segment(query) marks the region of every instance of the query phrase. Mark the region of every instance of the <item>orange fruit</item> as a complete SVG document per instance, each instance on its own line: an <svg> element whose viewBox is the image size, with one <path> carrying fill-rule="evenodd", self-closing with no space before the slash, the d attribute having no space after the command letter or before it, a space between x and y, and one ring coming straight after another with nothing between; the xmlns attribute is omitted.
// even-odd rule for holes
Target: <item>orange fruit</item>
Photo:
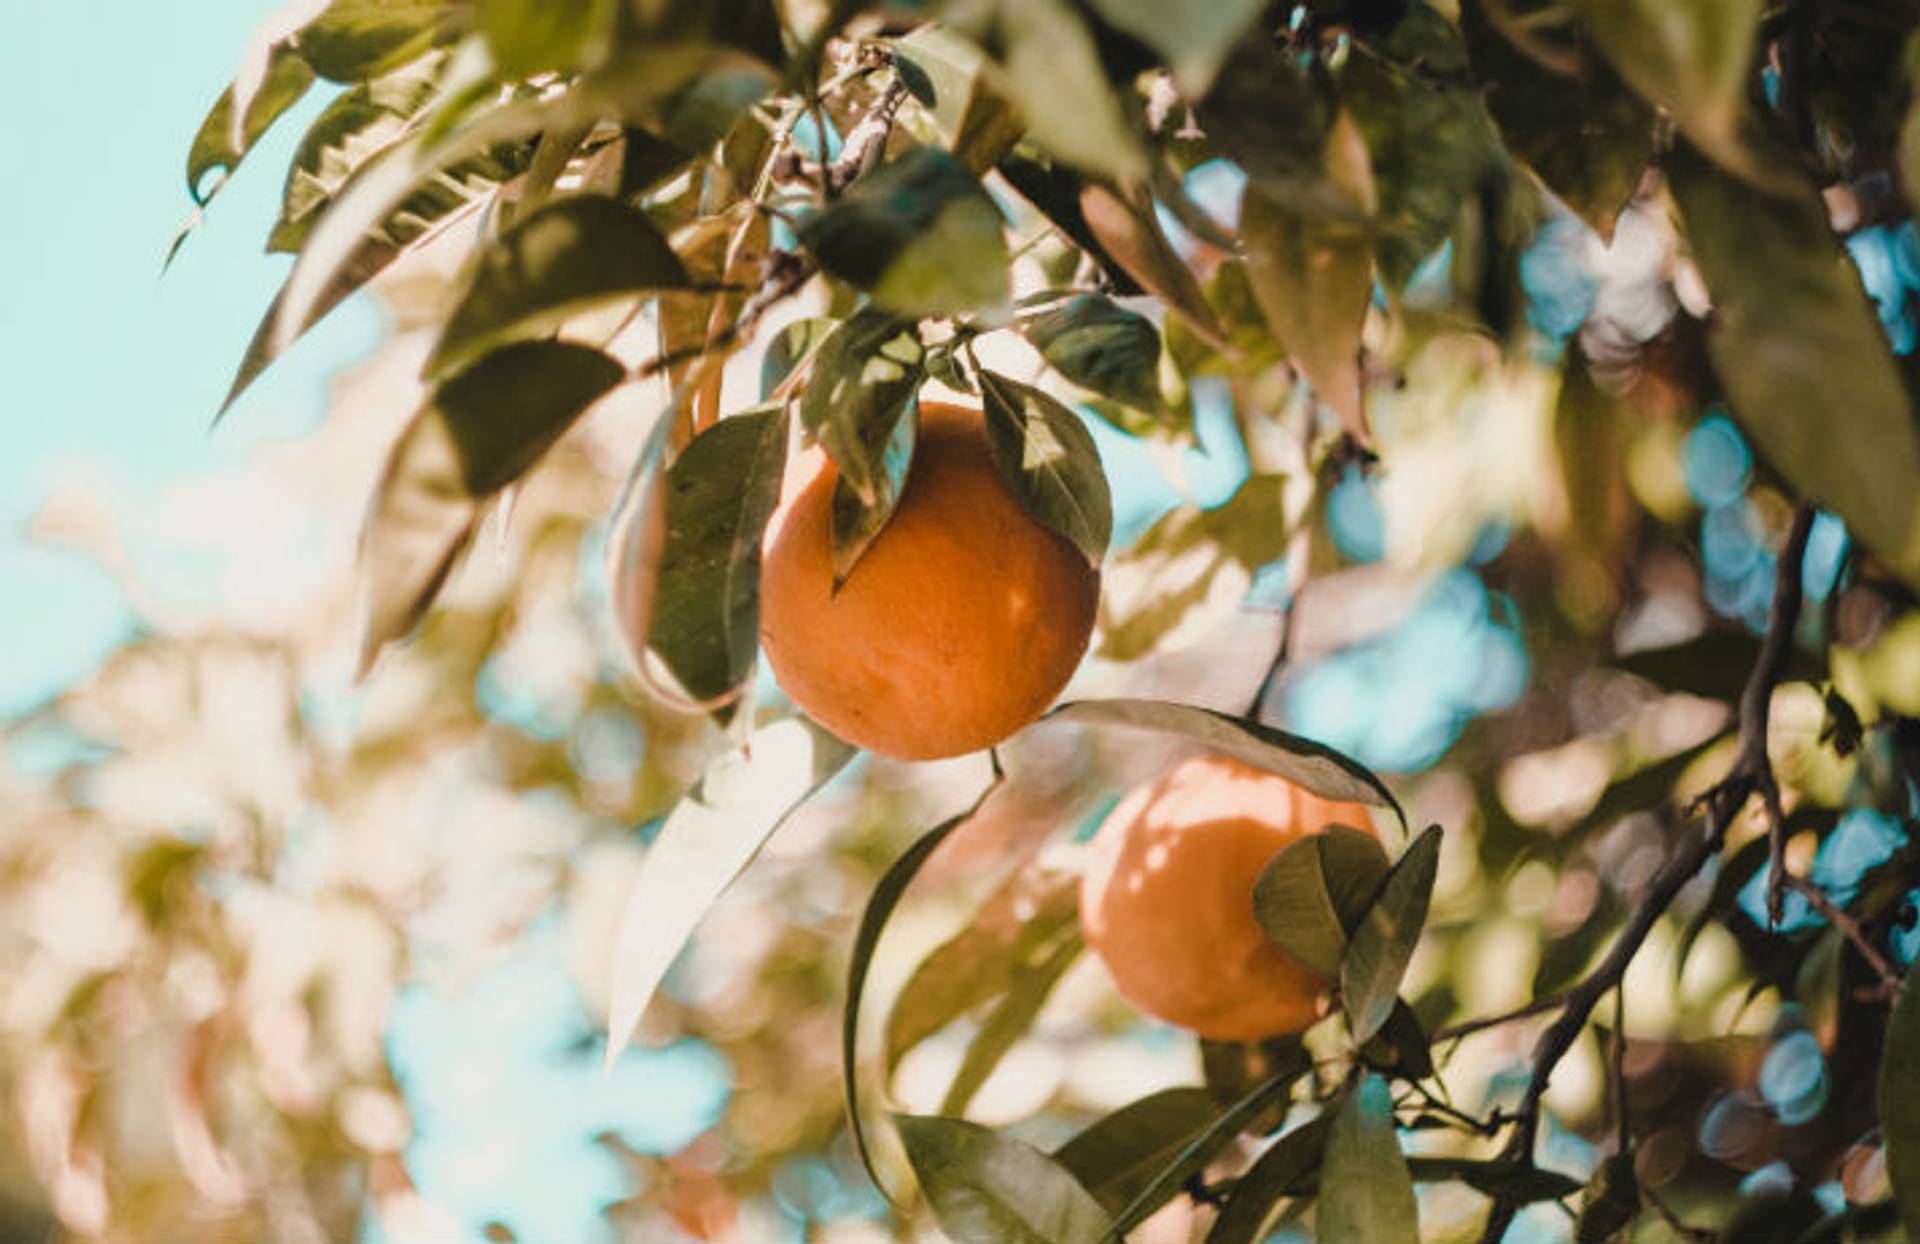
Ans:
<svg viewBox="0 0 1920 1244"><path fill-rule="evenodd" d="M949 757L991 746L1033 721L1065 687L1086 648L1096 615L1100 573L1073 544L1029 516L996 475L980 410L923 402L915 454L897 508L838 591L833 589L830 514L837 471L823 450L814 446L792 463L764 541L760 583L762 648L782 689L808 716L849 742L902 760Z"/></svg>
<svg viewBox="0 0 1920 1244"><path fill-rule="evenodd" d="M1080 892L1080 918L1086 942L1103 961L1118 991L1139 1010L1204 1037L1224 1041L1247 1041L1302 1031L1319 1019L1328 982L1271 943L1253 914L1253 886L1269 861L1291 843L1337 822L1373 834L1372 821L1362 806L1323 800L1281 777L1224 757L1205 755L1185 760L1156 781L1131 791L1096 831Z"/></svg>

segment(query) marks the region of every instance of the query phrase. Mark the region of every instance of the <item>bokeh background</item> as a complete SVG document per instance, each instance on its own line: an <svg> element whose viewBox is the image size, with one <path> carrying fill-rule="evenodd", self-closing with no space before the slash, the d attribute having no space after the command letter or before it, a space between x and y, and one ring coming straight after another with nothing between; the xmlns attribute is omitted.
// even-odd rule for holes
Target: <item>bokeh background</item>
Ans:
<svg viewBox="0 0 1920 1244"><path fill-rule="evenodd" d="M971 799L984 761L913 767L860 760L784 828L683 955L634 1048L601 1072L611 935L651 829L724 742L716 729L654 701L633 678L607 614L599 526L649 412L642 399L596 413L496 516L419 639L355 682L355 535L382 458L414 402L424 334L451 281L431 257L339 309L213 426L235 359L286 267L259 251L294 139L325 102L318 92L273 130L161 275L189 201L180 177L186 143L270 4L254 0L12 6L0 58L18 182L0 201L0 331L7 367L0 501L0 1045L0 1240L888 1240L894 1229L843 1137L835 1028L853 922L874 879L911 835ZM1522 265L1540 363L1580 333L1588 356L1639 385L1642 419L1568 434L1545 368L1498 360L1455 333L1408 352L1410 382L1374 410L1395 470L1336 472L1311 535L1283 530L1314 484L1300 454L1237 411L1225 386L1196 382L1192 441L1140 439L1086 411L1116 489L1118 524L1100 635L1078 687L1244 708L1294 607L1290 662L1263 701L1269 718L1390 772L1421 816L1449 829L1433 927L1409 984L1432 1024L1517 1006L1574 978L1662 856L1663 822L1724 763L1725 699L1613 658L1718 635L1733 658L1680 679L1738 681L1775 572L1766 544L1787 510L1726 415L1663 399L1652 350L1699 292L1657 207L1629 211L1610 247L1569 216L1549 222ZM1759 961L1757 880L1727 920L1689 928L1717 879L1692 887L1630 975L1627 1056L1651 1117L1649 1184L1707 1200L1789 1177L1780 1164L1859 1105L1829 1100L1833 1018L1746 985ZM1009 877L1058 895L1097 820L1165 751L1050 727L1008 747L1011 789L929 869L889 936L873 989L881 999ZM1193 1042L1130 1015L1084 957L1065 969L1032 1030L973 1098L971 1116L1048 1141L1140 1094L1201 1075ZM1783 773L1834 828L1808 865L1837 898L1904 847L1906 808L1855 808L1861 766L1815 747L1822 709L1812 691L1783 699ZM1858 699L1913 713L1920 631L1875 617L1870 599L1839 618ZM1601 1156L1602 1050L1586 1043L1555 1080L1546 1163L1585 1179ZM1911 353L1920 256L1911 224L1858 231L1848 245L1898 350ZM1447 1074L1469 1110L1514 1094L1530 1042L1525 1027L1483 1032L1452 1046ZM964 1022L912 1050L892 1083L897 1102L933 1109L978 1027ZM1805 573L1813 601L1838 599L1847 534L1823 515ZM1423 1193L1430 1230L1472 1234L1485 1201L1456 1184ZM1189 176L1193 197L1230 221L1238 175L1219 163ZM1833 949L1814 913L1792 910L1793 972ZM1866 1151L1819 1195L1865 1200L1884 1178ZM1514 1238L1567 1238L1566 1216L1536 1206ZM1302 591L1281 558L1300 539L1322 572ZM1414 284L1446 302L1449 255L1442 250ZM1625 559L1635 591L1625 612L1606 567ZM1619 457L1625 478L1584 479L1585 462ZM1583 454L1581 436L1623 437L1617 453ZM1177 1204L1146 1238L1182 1238ZM1461 1143L1451 1134L1417 1133L1412 1150ZM1205 247L1163 222L1202 268Z"/></svg>

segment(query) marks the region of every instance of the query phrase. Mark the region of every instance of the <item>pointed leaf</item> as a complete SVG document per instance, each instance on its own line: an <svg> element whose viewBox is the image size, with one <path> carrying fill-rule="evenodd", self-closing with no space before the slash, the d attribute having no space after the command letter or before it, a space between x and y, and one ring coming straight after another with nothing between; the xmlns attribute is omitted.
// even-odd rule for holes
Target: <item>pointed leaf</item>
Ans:
<svg viewBox="0 0 1920 1244"><path fill-rule="evenodd" d="M465 7L442 0L332 0L324 12L299 33L299 52L320 76L342 83L359 82L383 74L459 37L469 20Z"/></svg>
<svg viewBox="0 0 1920 1244"><path fill-rule="evenodd" d="M836 480L830 511L831 560L835 589L844 584L858 562L892 516L897 507L909 473L918 437L918 405L911 402L895 421L879 450L873 470L871 499L864 503L844 476Z"/></svg>
<svg viewBox="0 0 1920 1244"><path fill-rule="evenodd" d="M954 157L975 174L982 174L999 161L1018 138L1023 127L1018 114L987 81L985 55L976 43L933 22L919 27L894 43L895 67L911 94L931 111Z"/></svg>
<svg viewBox="0 0 1920 1244"><path fill-rule="evenodd" d="M1212 1095L1204 1088L1181 1087L1162 1090L1135 1101L1096 1121L1055 1151L1054 1156L1110 1211L1119 1211L1137 1197L1192 1141L1210 1129L1221 1112Z"/></svg>
<svg viewBox="0 0 1920 1244"><path fill-rule="evenodd" d="M760 401L770 401L792 373L821 346L839 322L828 317L814 317L788 323L769 343L762 363Z"/></svg>
<svg viewBox="0 0 1920 1244"><path fill-rule="evenodd" d="M1275 1205L1284 1198L1309 1194L1316 1185L1335 1115L1330 1110L1280 1136L1236 1182L1206 1239L1207 1244L1257 1244L1266 1238Z"/></svg>
<svg viewBox="0 0 1920 1244"><path fill-rule="evenodd" d="M1094 40L1080 17L1062 0L1003 0L997 11L1005 90L1019 109L1032 139L1048 152L1073 165L1126 182L1139 177L1146 169L1146 160L1103 69Z"/></svg>
<svg viewBox="0 0 1920 1244"><path fill-rule="evenodd" d="M1159 332L1150 320L1124 308L1103 295L1080 295L1022 325L1024 333L1050 365L1075 384L1145 411L1158 411L1163 405L1158 378L1161 344Z"/></svg>
<svg viewBox="0 0 1920 1244"><path fill-rule="evenodd" d="M857 1151L871 1181L885 1195L886 1189L873 1163L859 1102L857 1047L859 1031L859 1013L871 960L886 924L911 881L942 842L975 814L998 784L997 778L966 810L927 831L896 859L876 884L863 911L850 956L848 982L843 1007L841 1033L842 1072L848 1123Z"/></svg>
<svg viewBox="0 0 1920 1244"><path fill-rule="evenodd" d="M1264 725L1195 706L1144 699L1079 700L1054 709L1047 718L1101 725L1119 725L1180 735L1253 766L1284 776L1323 798L1387 807L1405 824L1399 804L1380 778L1356 761L1324 745Z"/></svg>
<svg viewBox="0 0 1920 1244"><path fill-rule="evenodd" d="M1920 1239L1920 989L1908 982L1895 1002L1887 1025L1877 1089L1877 1102L1889 1180L1907 1235Z"/></svg>
<svg viewBox="0 0 1920 1244"><path fill-rule="evenodd" d="M1225 343L1224 330L1194 275L1165 237L1151 209L1133 196L1102 184L1089 182L1081 189L1078 206L1089 231L1119 266L1183 320L1207 343L1221 349Z"/></svg>
<svg viewBox="0 0 1920 1244"><path fill-rule="evenodd" d="M1264 8L1260 0L1092 0L1092 8L1111 25L1136 37L1160 54L1185 93L1191 97L1205 93L1231 48Z"/></svg>
<svg viewBox="0 0 1920 1244"><path fill-rule="evenodd" d="M363 651L363 670L385 644L407 633L428 608L470 533L481 500L522 475L586 408L620 382L625 370L602 352L581 346L540 341L501 349L438 388L403 434L389 459L363 539L362 565L368 588L369 613Z"/></svg>
<svg viewBox="0 0 1920 1244"><path fill-rule="evenodd" d="M1250 285L1267 321L1320 399L1334 412L1344 429L1365 443L1369 436L1362 385L1361 336L1373 288L1371 249L1365 233L1341 222L1314 219L1289 211L1251 187L1243 200L1241 230Z"/></svg>
<svg viewBox="0 0 1920 1244"><path fill-rule="evenodd" d="M863 308L836 328L817 353L800 409L802 423L809 435L824 447L845 482L865 505L875 503L884 471L882 458L894 428L922 380L925 356L915 323L873 308Z"/></svg>
<svg viewBox="0 0 1920 1244"><path fill-rule="evenodd" d="M1442 830L1433 825L1416 838L1383 882L1360 924L1353 931L1340 968L1342 1002L1355 1040L1362 1043L1377 1033L1393 1011L1401 981L1424 928L1431 892L1437 872Z"/></svg>
<svg viewBox="0 0 1920 1244"><path fill-rule="evenodd" d="M1478 1160L1474 1159L1421 1157L1409 1159L1407 1163L1412 1178L1416 1183L1439 1182L1460 1182L1486 1195L1525 1204L1566 1198L1580 1191L1580 1182L1559 1172L1542 1169L1528 1163L1505 1158Z"/></svg>
<svg viewBox="0 0 1920 1244"><path fill-rule="evenodd" d="M1055 987L1085 947L1076 926L1065 937L1054 943L1040 961L1017 968L1005 994L983 1020L972 1040L942 1102L940 1113L960 1117L1010 1049L1030 1031Z"/></svg>
<svg viewBox="0 0 1920 1244"><path fill-rule="evenodd" d="M204 208L219 187L203 185L207 174L217 169L223 172L221 183L237 169L245 155L272 124L304 96L315 78L312 68L285 43L274 46L264 78L247 103L244 122L236 128L233 115L234 88L230 86L213 106L193 139L186 165L187 186L196 203Z"/></svg>
<svg viewBox="0 0 1920 1244"><path fill-rule="evenodd" d="M752 673L758 645L760 547L765 527L778 499L787 448L787 419L782 406L725 417L695 438L665 472L664 540L649 642L685 690L698 701L714 701L735 692Z"/></svg>
<svg viewBox="0 0 1920 1244"><path fill-rule="evenodd" d="M871 293L877 304L913 316L948 316L1007 299L1009 262L1000 212L974 175L954 157L936 148L920 148L860 178L844 196L799 224L797 235L827 273Z"/></svg>
<svg viewBox="0 0 1920 1244"><path fill-rule="evenodd" d="M998 475L1025 510L1036 520L1076 545L1096 566L1103 559L1112 529L1112 500L1094 440L1077 415L1038 389L985 370L979 372L988 438Z"/></svg>
<svg viewBox="0 0 1920 1244"><path fill-rule="evenodd" d="M1334 976L1339 970L1349 930L1356 926L1389 870L1389 860L1376 837L1344 826L1333 825L1287 846L1262 871L1253 890L1254 911L1266 936L1295 959L1320 975Z"/></svg>
<svg viewBox="0 0 1920 1244"><path fill-rule="evenodd" d="M721 756L668 816L649 849L623 912L615 950L607 1059L609 1066L625 1048L662 979L705 913L752 860L770 835L802 801L835 775L855 754L853 749L802 719L788 719L756 731L740 751Z"/></svg>
<svg viewBox="0 0 1920 1244"><path fill-rule="evenodd" d="M1806 495L1839 514L1852 530L1911 584L1920 584L1920 440L1907 390L1854 268L1844 259L1818 194L1807 184L1793 198L1752 194L1743 184L1683 145L1670 160L1670 182L1697 262L1715 301L1707 338L1709 356L1739 420L1771 463Z"/></svg>
<svg viewBox="0 0 1920 1244"><path fill-rule="evenodd" d="M472 285L450 318L431 365L440 372L454 367L501 340L544 332L570 315L608 301L685 287L689 278L678 257L644 211L607 198L582 196L559 200L513 226L483 253Z"/></svg>
<svg viewBox="0 0 1920 1244"><path fill-rule="evenodd" d="M1325 1244L1419 1244L1417 1205L1408 1168L1396 1136L1390 1095L1386 1082L1377 1075L1364 1076L1339 1107L1327 1137L1316 1216L1317 1238Z"/></svg>
<svg viewBox="0 0 1920 1244"><path fill-rule="evenodd" d="M944 1232L960 1244L1095 1244L1107 1230L1107 1215L1096 1200L1055 1160L1031 1147L974 1123L949 1118L896 1115L895 1120L914 1170Z"/></svg>

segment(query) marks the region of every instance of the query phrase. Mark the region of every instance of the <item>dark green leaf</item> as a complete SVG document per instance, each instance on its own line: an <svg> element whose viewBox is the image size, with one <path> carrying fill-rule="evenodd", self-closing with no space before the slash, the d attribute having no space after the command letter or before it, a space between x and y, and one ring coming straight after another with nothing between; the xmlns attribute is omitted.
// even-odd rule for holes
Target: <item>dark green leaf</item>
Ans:
<svg viewBox="0 0 1920 1244"><path fill-rule="evenodd" d="M838 326L818 350L801 405L801 419L806 431L826 449L844 481L864 505L876 503L883 474L882 455L894 429L922 380L925 354L914 322L872 308L864 308Z"/></svg>
<svg viewBox="0 0 1920 1244"><path fill-rule="evenodd" d="M1084 945L1076 929L1054 943L1040 961L1018 967L997 1005L986 1015L971 1042L941 1105L941 1114L961 1116L1007 1053L1029 1031L1058 982L1079 955Z"/></svg>
<svg viewBox="0 0 1920 1244"><path fill-rule="evenodd" d="M454 42L465 29L469 15L466 7L443 0L332 0L324 12L301 31L297 42L301 55L320 76L342 83L360 82L384 74L423 55L434 47Z"/></svg>
<svg viewBox="0 0 1920 1244"><path fill-rule="evenodd" d="M789 323L769 342L762 364L760 400L768 401L799 365L821 346L839 322L825 317L814 317Z"/></svg>
<svg viewBox="0 0 1920 1244"><path fill-rule="evenodd" d="M1266 1238L1274 1207L1283 1198L1304 1195L1315 1187L1335 1115L1330 1110L1287 1132L1265 1150L1250 1168L1238 1179L1207 1238L1207 1244L1257 1244Z"/></svg>
<svg viewBox="0 0 1920 1244"><path fill-rule="evenodd" d="M1128 182L1143 172L1147 164L1140 146L1119 105L1119 95L1107 79L1094 42L1084 22L1064 0L998 0L997 13L1005 90L1018 107L1033 140L1051 154L1080 168Z"/></svg>
<svg viewBox="0 0 1920 1244"><path fill-rule="evenodd" d="M872 294L876 303L911 316L948 316L1006 299L1009 263L1000 211L966 167L942 150L922 148L896 159L858 181L844 197L799 223L798 236L826 272Z"/></svg>
<svg viewBox="0 0 1920 1244"><path fill-rule="evenodd" d="M1817 191L1804 183L1792 197L1757 194L1683 145L1670 160L1670 184L1716 309L1708 329L1708 354L1738 418L1765 456L1805 495L1832 509L1909 583L1920 583L1920 435L1905 385L1855 270L1844 258Z"/></svg>
<svg viewBox="0 0 1920 1244"><path fill-rule="evenodd" d="M1486 1195L1521 1203L1563 1199L1580 1191L1581 1183L1565 1175L1507 1159L1478 1160L1451 1158L1414 1158L1407 1161L1414 1182L1461 1182Z"/></svg>
<svg viewBox="0 0 1920 1244"><path fill-rule="evenodd" d="M1889 1179L1907 1234L1920 1239L1920 990L1908 982L1894 1004L1887 1028L1878 1078L1877 1101Z"/></svg>
<svg viewBox="0 0 1920 1244"><path fill-rule="evenodd" d="M1055 1160L1068 1169L1111 1213L1119 1211L1136 1198L1187 1145L1210 1128L1220 1113L1211 1093L1201 1088L1180 1087L1162 1090L1120 1108L1086 1128L1054 1153Z"/></svg>
<svg viewBox="0 0 1920 1244"><path fill-rule="evenodd" d="M944 1232L960 1244L1092 1244L1105 1234L1108 1216L1095 1199L1057 1162L1038 1150L973 1123L951 1118L898 1115L894 1116L913 1168Z"/></svg>
<svg viewBox="0 0 1920 1244"><path fill-rule="evenodd" d="M1417 1081L1431 1076L1435 1069L1432 1061L1430 1040L1416 1013L1404 1000L1397 999L1382 1028L1364 1045L1363 1054L1373 1066L1403 1079Z"/></svg>
<svg viewBox="0 0 1920 1244"><path fill-rule="evenodd" d="M842 1015L842 1073L849 1127L862 1163L877 1188L886 1192L873 1163L858 1099L857 1054L859 1011L871 960L887 922L911 881L939 845L954 831L969 820L992 791L991 785L969 809L941 823L921 836L899 856L877 882L862 913L850 956L848 981Z"/></svg>
<svg viewBox="0 0 1920 1244"><path fill-rule="evenodd" d="M500 72L507 77L526 78L545 71L561 71L579 68L593 60L605 45L617 7L615 0L477 0L474 17Z"/></svg>
<svg viewBox="0 0 1920 1244"><path fill-rule="evenodd" d="M835 588L845 583L860 559L893 515L905 487L918 437L918 404L910 402L893 424L874 456L871 497L864 502L844 475L836 480L830 511L831 557Z"/></svg>
<svg viewBox="0 0 1920 1244"><path fill-rule="evenodd" d="M1096 566L1103 559L1112 528L1112 504L1108 484L1092 437L1077 415L1038 389L985 370L979 372L989 444L999 476L1020 504L1036 520L1076 545Z"/></svg>
<svg viewBox="0 0 1920 1244"><path fill-rule="evenodd" d="M1335 825L1286 846L1262 871L1253 890L1254 912L1268 938L1305 966L1327 977L1338 973L1348 934L1367 910L1367 904L1389 872L1389 860L1376 838L1356 829Z"/></svg>
<svg viewBox="0 0 1920 1244"><path fill-rule="evenodd" d="M440 386L402 435L387 464L364 537L362 562L368 585L369 614L362 657L365 669L382 646L409 631L431 602L470 535L482 499L522 475L587 408L622 380L624 368L601 352L582 346L540 341L508 347L487 356L469 370Z"/></svg>
<svg viewBox="0 0 1920 1244"><path fill-rule="evenodd" d="M884 1065L890 1073L907 1051L948 1024L1009 990L1016 973L1046 963L1062 940L1077 938L1079 877L1075 872L1023 869L985 901L965 927L922 959L893 1003L887 1020Z"/></svg>
<svg viewBox="0 0 1920 1244"><path fill-rule="evenodd" d="M1315 80L1298 60L1281 52L1270 38L1255 34L1242 40L1228 57L1210 91L1197 104L1198 119L1210 139L1249 175L1249 184L1272 201L1311 215L1349 217L1354 209L1349 194L1327 182L1324 144L1334 112L1323 80Z"/></svg>
<svg viewBox="0 0 1920 1244"><path fill-rule="evenodd" d="M1090 724L1127 726L1181 735L1252 766L1279 774L1324 798L1387 807L1405 824L1405 818L1396 799L1378 777L1354 760L1322 744L1254 722L1190 705L1143 699L1080 700L1056 708L1047 717Z"/></svg>
<svg viewBox="0 0 1920 1244"><path fill-rule="evenodd" d="M1115 1244L1176 1192L1261 1115L1288 1098L1295 1083L1312 1068L1303 1056L1300 1061L1279 1071L1220 1114L1208 1128L1194 1136L1157 1171L1116 1214L1106 1240Z"/></svg>
<svg viewBox="0 0 1920 1244"><path fill-rule="evenodd" d="M567 316L604 302L687 286L688 276L678 257L643 211L606 198L583 196L561 200L517 223L482 253L473 283L450 317L432 363L438 371L450 370L496 342L548 330Z"/></svg>
<svg viewBox="0 0 1920 1244"><path fill-rule="evenodd" d="M1609 1156L1600 1166L1584 1190L1575 1229L1576 1244L1604 1244L1630 1227L1639 1214L1640 1197L1632 1150Z"/></svg>
<svg viewBox="0 0 1920 1244"><path fill-rule="evenodd" d="M1264 8L1260 0L1092 0L1092 8L1111 25L1136 37L1159 53L1185 92L1194 97L1206 91L1233 45Z"/></svg>
<svg viewBox="0 0 1920 1244"><path fill-rule="evenodd" d="M205 207L219 187L202 185L208 174L217 168L230 176L253 145L275 121L304 96L314 79L312 68L287 45L281 43L272 50L264 78L249 100L243 124L236 135L233 115L234 88L229 87L212 108L194 137L188 156L186 174L189 191L198 205Z"/></svg>
<svg viewBox="0 0 1920 1244"><path fill-rule="evenodd" d="M991 87L982 71L987 60L977 44L935 23L921 26L894 43L895 66L904 85L932 113L954 157L975 174L982 174L1005 156L1023 128L1017 114Z"/></svg>
<svg viewBox="0 0 1920 1244"><path fill-rule="evenodd" d="M1406 1160L1399 1147L1388 1085L1379 1076L1368 1074L1360 1080L1339 1107L1328 1134L1320 1179L1316 1218L1316 1238L1324 1244L1419 1244L1417 1205Z"/></svg>
<svg viewBox="0 0 1920 1244"><path fill-rule="evenodd" d="M1803 1233L1817 1225L1822 1213L1820 1204L1806 1188L1796 1187L1789 1191L1762 1193L1745 1197L1717 1236L1716 1244L1795 1244Z"/></svg>
<svg viewBox="0 0 1920 1244"><path fill-rule="evenodd" d="M666 471L664 542L650 631L651 646L690 695L699 701L714 701L733 693L752 672L757 650L760 546L764 529L778 499L787 446L787 420L782 406L726 417L696 437Z"/></svg>
<svg viewBox="0 0 1920 1244"><path fill-rule="evenodd" d="M1163 405L1157 376L1161 347L1159 334L1152 322L1100 295L1080 295L1024 324L1024 333L1052 367L1073 383L1145 411L1156 411Z"/></svg>
<svg viewBox="0 0 1920 1244"><path fill-rule="evenodd" d="M1354 929L1340 966L1341 997L1355 1041L1365 1041L1381 1028L1394 1008L1398 988L1424 928L1428 905L1437 870L1442 833L1438 826L1430 827L1415 839L1387 876L1360 924Z"/></svg>

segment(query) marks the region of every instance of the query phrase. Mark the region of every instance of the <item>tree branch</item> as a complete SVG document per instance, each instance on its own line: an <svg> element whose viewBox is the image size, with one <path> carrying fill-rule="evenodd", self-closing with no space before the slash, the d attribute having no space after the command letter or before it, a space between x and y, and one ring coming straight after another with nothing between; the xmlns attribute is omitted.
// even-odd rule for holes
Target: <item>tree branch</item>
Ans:
<svg viewBox="0 0 1920 1244"><path fill-rule="evenodd" d="M1602 963L1565 993L1559 1016L1535 1044L1532 1074L1515 1117L1517 1126L1505 1150L1513 1159L1530 1161L1538 1131L1541 1102L1555 1069L1583 1032L1595 1006L1609 991L1618 988L1646 938L1680 891L1720 849L1727 827L1756 792L1768 801L1770 816L1778 808L1778 795L1767 753L1768 718L1773 691L1781 680L1791 651L1802 603L1802 561L1814 511L1803 503L1796 513L1778 564L1767 633L1740 698L1738 752L1726 776L1694 803L1705 812L1699 827L1686 835L1655 876ZM1498 1244L1517 1212L1519 1204L1504 1198L1495 1201L1481 1238L1484 1244ZM1782 822L1776 818L1772 827L1777 835Z"/></svg>

